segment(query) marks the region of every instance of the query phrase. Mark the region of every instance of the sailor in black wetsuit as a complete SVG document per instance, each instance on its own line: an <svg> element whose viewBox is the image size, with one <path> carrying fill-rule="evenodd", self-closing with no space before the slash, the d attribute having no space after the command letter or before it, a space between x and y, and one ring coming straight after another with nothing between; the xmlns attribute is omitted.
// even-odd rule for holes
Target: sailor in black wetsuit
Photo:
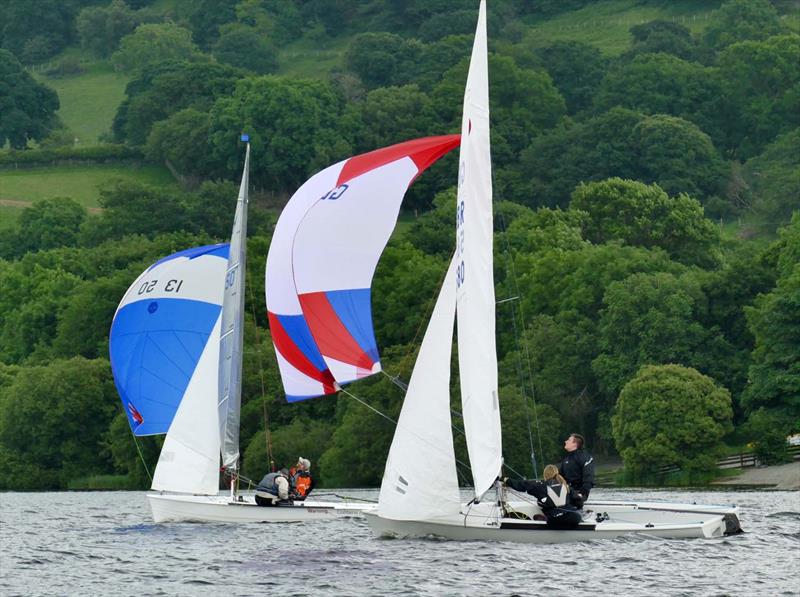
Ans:
<svg viewBox="0 0 800 597"><path fill-rule="evenodd" d="M588 498L590 491L594 485L594 461L592 456L583 450L584 438L580 434L572 433L565 442L564 447L568 453L559 465L559 472L566 480L573 491L572 496L572 502L576 507L581 508L583 504Z"/></svg>

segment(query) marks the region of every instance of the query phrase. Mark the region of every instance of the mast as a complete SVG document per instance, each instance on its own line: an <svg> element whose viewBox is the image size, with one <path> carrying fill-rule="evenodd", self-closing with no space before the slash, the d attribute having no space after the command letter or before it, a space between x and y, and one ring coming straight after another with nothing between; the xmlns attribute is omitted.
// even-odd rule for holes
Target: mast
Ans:
<svg viewBox="0 0 800 597"><path fill-rule="evenodd" d="M221 320L219 362L219 386L218 401L220 444L222 459L222 468L231 473L232 479L231 490L233 495L240 457L239 446L239 433L241 398L243 338L244 302L244 280L246 261L246 242L250 152L249 135L242 135L241 140L246 143L246 155L231 236L229 257L227 267Z"/></svg>
<svg viewBox="0 0 800 597"><path fill-rule="evenodd" d="M480 499L495 483L502 465L502 454L495 331L495 299L493 273L493 225L487 44L485 0L481 0L480 8L464 98L456 218L456 256L458 348L463 418L476 498Z"/></svg>

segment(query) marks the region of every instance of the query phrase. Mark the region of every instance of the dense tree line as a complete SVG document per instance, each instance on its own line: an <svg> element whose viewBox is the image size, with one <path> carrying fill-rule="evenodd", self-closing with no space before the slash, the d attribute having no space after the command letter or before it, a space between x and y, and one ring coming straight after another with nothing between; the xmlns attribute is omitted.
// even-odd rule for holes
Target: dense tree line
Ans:
<svg viewBox="0 0 800 597"><path fill-rule="evenodd" d="M700 36L673 22L655 21L632 27L630 49L611 59L589 44L561 42L532 50L521 41L520 24L586 3L498 1L492 2L490 60L496 243L495 283L498 299L515 298L497 307L500 390L506 463L529 474L531 450L545 463L558 457L562 433L581 429L598 453L620 453L631 471L644 473L664 464L704 471L722 447L754 441L765 458L781 458L782 438L800 426L800 119L800 37L788 31L769 1L725 1ZM64 37L130 71L132 78L112 126L115 139L204 183L193 190L172 192L124 182L103 190L101 215L91 215L69 197L38 202L0 243L0 487L63 487L79 476L118 473L146 485L146 474L116 399L107 360L107 330L120 296L144 266L173 251L227 237L236 192L232 181L242 166L238 132L249 132L255 157L251 176L256 189L287 197L309 174L344 157L410 138L458 131L474 15L455 0L371 3L369 15L356 3L261 0L200 1L168 23L155 17L147 2L80 5L70 5L77 32ZM263 307L263 267L276 213L255 206L250 220L245 371L241 437L246 475L262 474L270 442L277 461L308 455L325 483L342 486L379 483L393 426L344 395L285 405ZM441 161L415 183L404 206L416 215L406 231L392 239L378 267L373 292L375 327L385 370L406 380L453 243L454 156ZM303 34L352 37L340 68L322 80L277 76L275 47ZM4 83L12 78L49 98L27 78L15 56L17 22L4 28L0 58L0 104L28 100ZM361 398L391 416L399 414L403 392L386 378L370 378L352 386ZM16 147L46 135L55 109L50 99L30 102L44 114L37 128L9 128L0 110L0 132ZM723 235L717 219L750 218L765 241ZM160 442L150 437L138 446L152 465ZM455 435L460 460L467 461L463 436ZM453 371L453 409L458 410L458 377ZM53 393L47 380L64 379L63 388Z"/></svg>

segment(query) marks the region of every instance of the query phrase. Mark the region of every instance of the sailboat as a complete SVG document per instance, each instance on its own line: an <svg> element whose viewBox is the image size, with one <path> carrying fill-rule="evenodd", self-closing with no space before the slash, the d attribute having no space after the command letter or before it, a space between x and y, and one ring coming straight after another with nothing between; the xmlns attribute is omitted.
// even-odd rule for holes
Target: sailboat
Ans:
<svg viewBox="0 0 800 597"><path fill-rule="evenodd" d="M239 427L241 392L247 213L250 152L249 140L245 135L246 155L230 243L195 248L176 253L154 263L131 284L115 314L110 333L110 359L115 382L134 437L167 433L147 497L155 522L179 521L222 522L294 522L357 514L370 504L308 500L279 507L257 507L253 496L239 494L233 481L230 493L219 494L221 469L234 481L239 472Z"/></svg>
<svg viewBox="0 0 800 597"><path fill-rule="evenodd" d="M572 529L554 529L548 526L537 503L518 493L514 500L499 480L503 465L495 338L495 306L492 245L493 232L486 18L486 3L481 1L464 98L456 212L456 248L422 342L386 463L377 510L364 513L375 535L397 537L436 537L459 540L493 540L532 543L546 543L616 537L627 533L643 533L664 537L717 537L739 530L736 507L637 502L586 502L583 521ZM454 321L458 331L458 356L463 422L474 487L474 497L464 504L458 485L450 415L450 368Z"/></svg>

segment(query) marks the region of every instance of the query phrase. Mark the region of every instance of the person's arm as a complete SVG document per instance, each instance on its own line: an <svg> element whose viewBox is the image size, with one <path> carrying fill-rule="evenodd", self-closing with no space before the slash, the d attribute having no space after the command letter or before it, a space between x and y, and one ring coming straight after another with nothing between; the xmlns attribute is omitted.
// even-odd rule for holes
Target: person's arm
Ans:
<svg viewBox="0 0 800 597"><path fill-rule="evenodd" d="M580 492L585 500L588 496L590 491L594 485L595 467L594 460L591 455L587 455L587 458L583 464L582 481Z"/></svg>
<svg viewBox="0 0 800 597"><path fill-rule="evenodd" d="M289 484L287 480L283 477L278 477L276 480L276 484L278 488L278 498L281 500L287 500L289 495Z"/></svg>

